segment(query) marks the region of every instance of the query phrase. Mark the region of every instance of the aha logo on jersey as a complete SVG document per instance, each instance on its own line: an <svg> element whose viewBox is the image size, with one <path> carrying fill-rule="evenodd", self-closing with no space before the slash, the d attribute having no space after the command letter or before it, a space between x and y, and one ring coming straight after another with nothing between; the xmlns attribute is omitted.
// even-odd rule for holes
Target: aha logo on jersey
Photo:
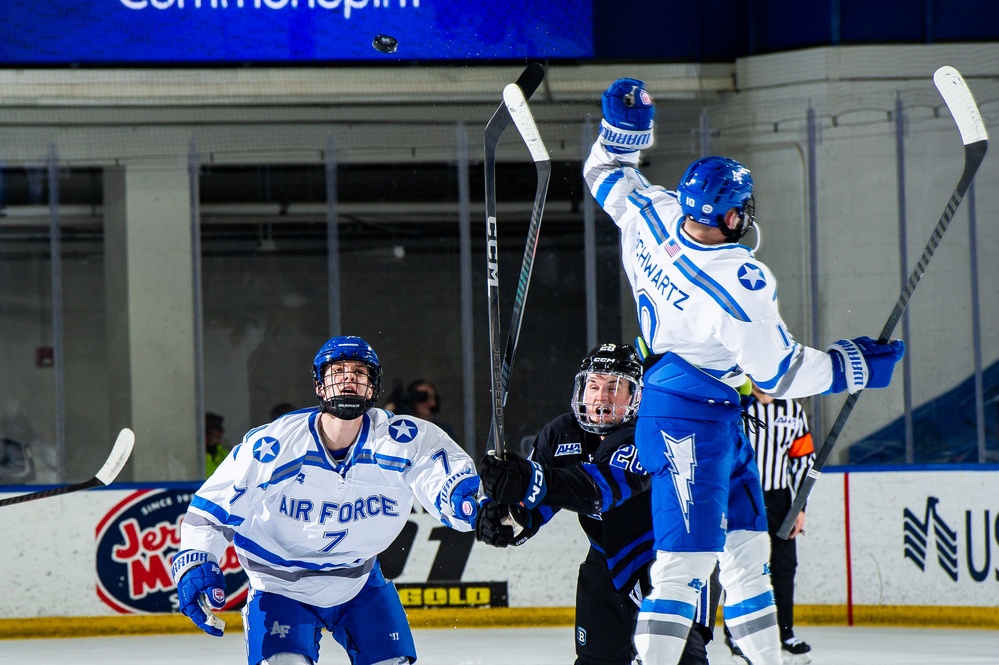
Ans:
<svg viewBox="0 0 999 665"><path fill-rule="evenodd" d="M178 608L176 588L170 573L172 557L179 550L181 523L194 493L193 489L147 489L133 492L108 512L96 527L97 595L108 605L118 612L126 614L176 612ZM223 610L230 610L244 603L247 594L248 580L237 559L234 549L230 546L220 564L226 581L226 604Z"/></svg>

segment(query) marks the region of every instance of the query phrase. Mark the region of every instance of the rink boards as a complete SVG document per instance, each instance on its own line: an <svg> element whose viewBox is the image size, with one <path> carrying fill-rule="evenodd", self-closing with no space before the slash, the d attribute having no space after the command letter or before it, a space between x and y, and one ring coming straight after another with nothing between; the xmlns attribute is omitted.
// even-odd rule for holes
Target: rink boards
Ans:
<svg viewBox="0 0 999 665"><path fill-rule="evenodd" d="M796 598L799 623L842 623L999 626L995 611L999 577L999 468L991 466L940 470L826 471L816 485L808 506L805 536L800 539ZM0 542L0 625L6 634L79 634L89 632L165 631L188 628L183 617L171 616L177 600L168 572L170 558L177 549L180 519L196 485L175 483L163 487L125 486L46 499L3 508L4 537ZM413 513L403 533L381 560L385 575L395 580L414 625L530 625L571 624L576 572L588 546L573 514L560 514L529 542L520 548L493 549L447 528L424 513ZM245 596L246 581L233 554L223 563L231 609L237 609ZM48 617L73 617L52 622Z"/></svg>

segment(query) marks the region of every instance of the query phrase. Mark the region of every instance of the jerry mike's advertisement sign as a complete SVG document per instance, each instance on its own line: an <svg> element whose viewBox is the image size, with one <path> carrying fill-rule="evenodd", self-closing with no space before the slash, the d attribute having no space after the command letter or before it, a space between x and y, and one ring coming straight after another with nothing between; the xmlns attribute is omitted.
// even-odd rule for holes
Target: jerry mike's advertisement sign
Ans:
<svg viewBox="0 0 999 665"><path fill-rule="evenodd" d="M131 493L107 511L96 527L96 544L97 594L101 601L118 613L127 614L169 613L178 611L177 590L170 573L172 558L180 549L180 528L194 491L192 487L175 489L142 489ZM426 515L414 513L398 538L380 557L384 574L391 579L402 577L408 560L415 550L434 549L433 560L426 582L411 581L396 584L406 607L495 607L509 605L507 582L460 582L474 543L474 534L457 532L442 525ZM226 612L240 608L247 597L248 580L239 563L234 549L230 546L220 564L226 583Z"/></svg>
<svg viewBox="0 0 999 665"><path fill-rule="evenodd" d="M170 574L172 557L179 551L181 523L194 493L193 489L143 489L131 494L107 512L96 528L97 593L101 600L120 614L137 614L174 612L178 610L177 590ZM231 545L220 564L226 583L226 611L238 608L245 600L248 588L248 580L239 563Z"/></svg>

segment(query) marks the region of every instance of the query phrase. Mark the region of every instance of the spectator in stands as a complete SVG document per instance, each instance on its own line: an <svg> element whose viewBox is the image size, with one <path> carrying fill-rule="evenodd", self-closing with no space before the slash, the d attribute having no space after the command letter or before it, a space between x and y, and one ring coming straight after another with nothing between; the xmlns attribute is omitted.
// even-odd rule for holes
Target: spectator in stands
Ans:
<svg viewBox="0 0 999 665"><path fill-rule="evenodd" d="M205 412L205 424L206 476L211 476L230 452L229 448L224 445L224 419L221 415L210 412Z"/></svg>

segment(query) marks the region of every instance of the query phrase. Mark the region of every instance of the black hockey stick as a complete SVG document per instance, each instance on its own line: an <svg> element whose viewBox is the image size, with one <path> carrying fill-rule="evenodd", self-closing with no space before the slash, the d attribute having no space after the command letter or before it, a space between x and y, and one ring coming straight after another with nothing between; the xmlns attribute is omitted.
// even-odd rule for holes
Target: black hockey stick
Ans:
<svg viewBox="0 0 999 665"><path fill-rule="evenodd" d="M914 291L978 170L988 150L988 136L972 93L960 73L952 67L946 66L937 70L934 75L934 82L958 126L964 146L965 161L962 175L926 245L916 267L910 275L878 339L882 343L888 342ZM803 508L810 492L818 478L862 391L849 395L817 455L814 463L803 482L777 534L781 539L787 539L798 515Z"/></svg>
<svg viewBox="0 0 999 665"><path fill-rule="evenodd" d="M492 420L486 449L496 449L498 455L502 456L504 452L504 422L503 413L516 344L520 326L519 321L510 327L505 355L501 358L499 344L500 330L499 295L498 242L496 219L496 148L503 133L514 120L504 90L504 100L486 125L484 136L485 159L484 164L487 243L487 278L492 412ZM532 220L533 240L529 231L514 311L515 319L521 316L533 265L533 259L541 217L536 196ZM543 79L545 71L543 66L538 63L530 63L514 85L520 90L526 109L526 99L531 96ZM540 201L542 208L545 200L543 196Z"/></svg>
<svg viewBox="0 0 999 665"><path fill-rule="evenodd" d="M0 500L0 507L51 497L108 485L114 480L127 461L134 445L134 434L130 429L126 428L121 430L116 440L111 453L102 467L93 478L80 483L62 486Z"/></svg>

